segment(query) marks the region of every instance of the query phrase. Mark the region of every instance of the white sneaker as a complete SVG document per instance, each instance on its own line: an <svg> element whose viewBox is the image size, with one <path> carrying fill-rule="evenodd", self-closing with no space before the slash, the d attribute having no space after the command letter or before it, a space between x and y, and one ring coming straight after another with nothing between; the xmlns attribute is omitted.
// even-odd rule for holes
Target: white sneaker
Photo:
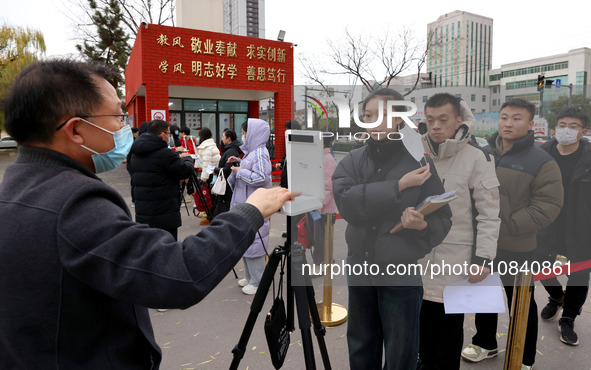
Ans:
<svg viewBox="0 0 591 370"><path fill-rule="evenodd" d="M164 312L168 311L168 309L157 309L158 312Z"/></svg>
<svg viewBox="0 0 591 370"><path fill-rule="evenodd" d="M242 288L242 292L245 294L249 295L253 295L256 294L258 287L248 284Z"/></svg>
<svg viewBox="0 0 591 370"><path fill-rule="evenodd" d="M483 360L497 356L498 352L498 349L488 350L476 345L471 344L471 345L463 349L461 353L462 358L468 361L473 362L479 362Z"/></svg>
<svg viewBox="0 0 591 370"><path fill-rule="evenodd" d="M238 280L238 284L240 287L244 287L248 285L249 285L249 280L245 278Z"/></svg>

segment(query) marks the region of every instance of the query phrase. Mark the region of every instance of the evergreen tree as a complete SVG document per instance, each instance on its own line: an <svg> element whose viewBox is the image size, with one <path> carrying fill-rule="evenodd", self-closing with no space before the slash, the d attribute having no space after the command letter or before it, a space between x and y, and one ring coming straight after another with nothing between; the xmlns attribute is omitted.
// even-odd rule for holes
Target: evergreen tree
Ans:
<svg viewBox="0 0 591 370"><path fill-rule="evenodd" d="M90 39L84 40L82 45L78 44L76 47L84 57L90 61L98 62L107 65L114 69L118 73L111 82L116 88L119 96L122 96L122 89L124 85L124 73L131 50L129 43L129 36L122 27L123 17L122 11L117 0L110 0L105 2L99 6L95 0L88 0L89 6L93 13L92 18L93 23L96 28L96 34Z"/></svg>

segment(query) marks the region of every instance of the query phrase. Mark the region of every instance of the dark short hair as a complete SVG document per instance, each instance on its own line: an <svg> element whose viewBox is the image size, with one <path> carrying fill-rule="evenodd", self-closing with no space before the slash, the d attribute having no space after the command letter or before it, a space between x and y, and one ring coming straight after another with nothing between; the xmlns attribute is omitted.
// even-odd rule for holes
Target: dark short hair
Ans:
<svg viewBox="0 0 591 370"><path fill-rule="evenodd" d="M233 141L237 140L237 136L236 132L230 129L225 129L223 133L228 138L232 141Z"/></svg>
<svg viewBox="0 0 591 370"><path fill-rule="evenodd" d="M141 135L146 132L147 132L147 128L150 122L151 121L144 121L140 126L139 131L139 135Z"/></svg>
<svg viewBox="0 0 591 370"><path fill-rule="evenodd" d="M241 127L242 130L246 132L247 132L248 126L248 119L244 121Z"/></svg>
<svg viewBox="0 0 591 370"><path fill-rule="evenodd" d="M448 93L439 93L430 97L427 101L424 109L426 113L426 108L438 108L443 106L449 103L452 107L455 115L458 117L460 116L460 102L458 98Z"/></svg>
<svg viewBox="0 0 591 370"><path fill-rule="evenodd" d="M526 109L529 113L530 117L529 121L532 121L534 117L535 113L535 106L530 102L526 100L518 98L514 98L508 100L502 104L500 111L507 107L515 107L522 108Z"/></svg>
<svg viewBox="0 0 591 370"><path fill-rule="evenodd" d="M139 132L139 128L135 127L132 127L131 129L132 133L137 133Z"/></svg>
<svg viewBox="0 0 591 370"><path fill-rule="evenodd" d="M368 96L364 99L362 106L363 110L365 110L367 103L374 98L378 98L382 100L395 100L400 101L404 100L403 96L398 92L390 88L381 88L376 90L375 90ZM406 106L394 106L394 111L406 111Z"/></svg>
<svg viewBox="0 0 591 370"><path fill-rule="evenodd" d="M579 119L582 123L583 124L583 128L587 128L588 126L589 117L579 108L573 107L568 107L563 109L559 112L557 117L557 121L563 118L567 117Z"/></svg>
<svg viewBox="0 0 591 370"><path fill-rule="evenodd" d="M291 120L286 122L285 127L286 130L290 129L293 130L301 130L301 126L299 122L296 120Z"/></svg>
<svg viewBox="0 0 591 370"><path fill-rule="evenodd" d="M200 130L198 135L199 137L199 141L200 143L208 139L212 138L212 133L210 129L206 127Z"/></svg>
<svg viewBox="0 0 591 370"><path fill-rule="evenodd" d="M182 132L186 134L186 135L190 135L190 133L191 131L189 127L185 126L186 127L183 127L179 130Z"/></svg>
<svg viewBox="0 0 591 370"><path fill-rule="evenodd" d="M157 135L161 133L162 132L167 132L169 129L169 125L166 121L160 120L153 120L148 123L147 132L149 132Z"/></svg>
<svg viewBox="0 0 591 370"><path fill-rule="evenodd" d="M62 124L61 120L73 117L93 114L105 101L101 90L97 83L96 78L110 80L114 73L111 69L103 65L86 63L69 59L53 59L35 62L25 68L18 76L5 97L4 108L6 118L5 129L18 143L34 142L45 143L51 142L58 126Z"/></svg>

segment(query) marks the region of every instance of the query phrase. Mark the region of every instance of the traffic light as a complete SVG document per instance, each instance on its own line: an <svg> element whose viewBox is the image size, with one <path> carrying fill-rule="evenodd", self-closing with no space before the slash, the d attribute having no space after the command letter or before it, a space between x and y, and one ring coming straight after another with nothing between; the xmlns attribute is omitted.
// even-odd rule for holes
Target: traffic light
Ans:
<svg viewBox="0 0 591 370"><path fill-rule="evenodd" d="M542 75L538 75L537 90L541 92L544 86L544 81L545 77Z"/></svg>

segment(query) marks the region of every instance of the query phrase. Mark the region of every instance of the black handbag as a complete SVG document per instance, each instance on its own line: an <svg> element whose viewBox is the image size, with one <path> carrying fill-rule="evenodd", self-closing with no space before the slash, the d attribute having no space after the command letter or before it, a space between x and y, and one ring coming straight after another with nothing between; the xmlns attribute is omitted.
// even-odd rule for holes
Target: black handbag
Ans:
<svg viewBox="0 0 591 370"><path fill-rule="evenodd" d="M290 334L287 328L287 321L284 302L282 296L282 289L283 275L282 273L279 283L278 293L269 312L266 317L264 325L265 334L273 366L278 370L283 365L290 343Z"/></svg>
<svg viewBox="0 0 591 370"><path fill-rule="evenodd" d="M195 192L195 188L191 179L187 182L186 187L188 196L189 195L193 195Z"/></svg>

